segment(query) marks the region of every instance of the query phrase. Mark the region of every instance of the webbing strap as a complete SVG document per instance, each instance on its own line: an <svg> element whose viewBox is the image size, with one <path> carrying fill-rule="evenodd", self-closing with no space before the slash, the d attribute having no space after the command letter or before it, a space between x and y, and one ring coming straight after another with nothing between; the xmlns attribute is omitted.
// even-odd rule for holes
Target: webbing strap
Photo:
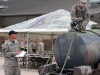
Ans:
<svg viewBox="0 0 100 75"><path fill-rule="evenodd" d="M62 69L61 70L60 74L58 75L62 75L62 71L63 71L67 61L71 50L72 46L75 36L76 31L75 33L74 31L72 38L70 45L66 58Z"/></svg>

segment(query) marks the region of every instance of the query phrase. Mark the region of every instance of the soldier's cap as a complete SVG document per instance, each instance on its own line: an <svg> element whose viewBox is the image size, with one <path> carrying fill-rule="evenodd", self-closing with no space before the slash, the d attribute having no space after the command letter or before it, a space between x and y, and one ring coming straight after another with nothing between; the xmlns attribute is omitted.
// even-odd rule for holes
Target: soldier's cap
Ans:
<svg viewBox="0 0 100 75"><path fill-rule="evenodd" d="M81 3L84 7L86 5L87 1L88 0L80 0Z"/></svg>
<svg viewBox="0 0 100 75"><path fill-rule="evenodd" d="M9 33L9 36L13 34L17 34L18 33L13 30L12 29Z"/></svg>

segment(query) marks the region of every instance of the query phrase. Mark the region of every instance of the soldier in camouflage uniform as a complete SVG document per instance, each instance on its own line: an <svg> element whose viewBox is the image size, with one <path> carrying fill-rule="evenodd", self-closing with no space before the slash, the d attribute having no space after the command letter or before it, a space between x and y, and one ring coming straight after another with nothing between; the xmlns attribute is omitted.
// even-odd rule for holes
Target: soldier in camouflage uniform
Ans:
<svg viewBox="0 0 100 75"><path fill-rule="evenodd" d="M79 26L80 24L82 28L85 29L86 29L86 25L89 23L89 13L88 9L86 5L87 0L80 0L78 4L74 5L71 10L71 16L72 22L76 20L79 20Z"/></svg>
<svg viewBox="0 0 100 75"><path fill-rule="evenodd" d="M20 54L21 50L19 49L19 45L17 39L16 41L17 33L18 32L16 32L12 30L12 31L9 32L9 38L4 44L4 48L3 46L4 50L4 54L5 58L4 65L4 69L5 75L20 75L21 73L18 60L16 56L15 58L16 55Z"/></svg>
<svg viewBox="0 0 100 75"><path fill-rule="evenodd" d="M38 54L42 54L40 55L44 54L44 44L42 39L39 40L38 49Z"/></svg>

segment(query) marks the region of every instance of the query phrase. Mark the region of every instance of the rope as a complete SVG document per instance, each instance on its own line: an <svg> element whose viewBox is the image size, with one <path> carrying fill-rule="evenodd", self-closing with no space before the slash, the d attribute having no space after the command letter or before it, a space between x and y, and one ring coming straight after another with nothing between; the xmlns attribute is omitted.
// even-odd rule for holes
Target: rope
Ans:
<svg viewBox="0 0 100 75"><path fill-rule="evenodd" d="M66 64L69 54L71 50L71 49L74 39L76 31L75 33L74 31L73 35L70 46L66 57L63 67L61 70L60 74L58 75L62 75L62 72Z"/></svg>

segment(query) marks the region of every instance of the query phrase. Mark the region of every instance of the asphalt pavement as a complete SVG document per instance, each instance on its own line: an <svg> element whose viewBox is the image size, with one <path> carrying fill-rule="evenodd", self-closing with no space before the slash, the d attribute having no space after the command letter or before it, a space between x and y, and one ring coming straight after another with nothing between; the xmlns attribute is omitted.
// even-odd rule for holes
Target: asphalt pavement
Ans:
<svg viewBox="0 0 100 75"><path fill-rule="evenodd" d="M22 69L21 67L21 75L39 75L38 72L38 70L36 69ZM4 73L3 64L4 62L4 58L0 57L0 75L6 75Z"/></svg>

